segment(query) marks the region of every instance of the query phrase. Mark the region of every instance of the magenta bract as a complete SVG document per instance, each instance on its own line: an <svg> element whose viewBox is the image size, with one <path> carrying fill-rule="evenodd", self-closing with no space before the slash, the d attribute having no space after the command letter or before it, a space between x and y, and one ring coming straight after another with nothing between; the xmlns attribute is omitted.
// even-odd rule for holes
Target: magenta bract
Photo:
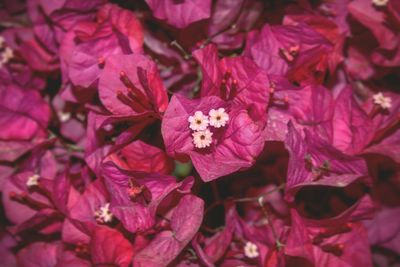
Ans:
<svg viewBox="0 0 400 267"><path fill-rule="evenodd" d="M0 7L0 266L53 267L121 266L126 267L289 267L294 266L349 267L396 266L400 253L400 178L400 70L400 0L275 1L255 0L28 0L2 0Z"/></svg>

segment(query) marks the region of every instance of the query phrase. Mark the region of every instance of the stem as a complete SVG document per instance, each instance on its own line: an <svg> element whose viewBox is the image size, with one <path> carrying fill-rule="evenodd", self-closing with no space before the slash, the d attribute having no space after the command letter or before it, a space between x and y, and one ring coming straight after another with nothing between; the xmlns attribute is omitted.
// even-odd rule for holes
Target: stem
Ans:
<svg viewBox="0 0 400 267"><path fill-rule="evenodd" d="M228 200L221 200L217 202L213 202L209 207L208 206L204 213L205 214L206 214L211 210L217 206L222 204Z"/></svg>
<svg viewBox="0 0 400 267"><path fill-rule="evenodd" d="M47 129L49 135L48 139L56 138L63 147L69 150L69 152L84 152L84 149L74 144L72 144L64 140L62 136L61 136L55 132L49 129Z"/></svg>
<svg viewBox="0 0 400 267"><path fill-rule="evenodd" d="M214 202L205 210L205 214L206 214L211 210L217 206L222 204L226 202L232 201L236 203L258 201L260 197L264 197L274 192L284 189L284 188L286 184L284 183L275 188L256 197L241 198L235 199L230 198L222 200L217 200L219 201Z"/></svg>
<svg viewBox="0 0 400 267"><path fill-rule="evenodd" d="M215 234L223 230L225 228L223 227L219 227L214 229L204 225L203 224L202 229L205 231L212 234Z"/></svg>
<svg viewBox="0 0 400 267"><path fill-rule="evenodd" d="M192 248L188 248L187 250L191 255L190 259L192 260L196 260L198 258L196 253Z"/></svg>
<svg viewBox="0 0 400 267"><path fill-rule="evenodd" d="M233 19L231 23L224 28L218 31L210 36L201 44L200 48L204 48L207 45L217 36L225 32L230 30L231 29L236 28L236 23L241 14L241 12L238 12L238 13L234 19ZM242 2L240 6L239 8L238 6L238 10L241 10L242 7L244 2Z"/></svg>
<svg viewBox="0 0 400 267"><path fill-rule="evenodd" d="M262 195L258 200L258 204L259 204L264 215L268 223L271 227L271 229L273 236L275 240L276 246L278 251L285 245L280 242L280 241L274 226L271 220L270 219L269 214L264 206L263 200L264 198Z"/></svg>
<svg viewBox="0 0 400 267"><path fill-rule="evenodd" d="M175 46L182 54L183 55L185 60L187 60L191 58L192 57L179 43L175 40L170 43L171 46Z"/></svg>
<svg viewBox="0 0 400 267"><path fill-rule="evenodd" d="M256 197L252 197L236 199L235 198L234 202L247 202L258 201L259 199L277 191L283 190L286 184L284 183L277 187L267 192Z"/></svg>
<svg viewBox="0 0 400 267"><path fill-rule="evenodd" d="M69 150L76 152L84 152L84 149L76 145L72 144L65 143L64 146Z"/></svg>

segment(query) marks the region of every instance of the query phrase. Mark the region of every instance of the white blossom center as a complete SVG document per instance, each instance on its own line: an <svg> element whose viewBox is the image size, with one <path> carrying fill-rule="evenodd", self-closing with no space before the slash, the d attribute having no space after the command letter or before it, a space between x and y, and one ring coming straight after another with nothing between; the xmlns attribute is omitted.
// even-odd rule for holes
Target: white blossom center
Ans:
<svg viewBox="0 0 400 267"><path fill-rule="evenodd" d="M61 122L67 122L71 117L71 113L67 112L59 111L58 114L58 116Z"/></svg>
<svg viewBox="0 0 400 267"><path fill-rule="evenodd" d="M204 115L201 111L196 111L192 117L191 115L188 119L189 124L190 123L189 127L194 131L203 131L207 129L209 122L208 117Z"/></svg>
<svg viewBox="0 0 400 267"><path fill-rule="evenodd" d="M389 0L372 0L373 4L380 7L385 6L388 4Z"/></svg>
<svg viewBox="0 0 400 267"><path fill-rule="evenodd" d="M0 49L4 47L5 44L5 40L3 36L0 36Z"/></svg>
<svg viewBox="0 0 400 267"><path fill-rule="evenodd" d="M374 104L378 105L383 109L387 109L391 108L391 104L392 100L390 97L386 97L380 92L378 93L373 95L373 100Z"/></svg>
<svg viewBox="0 0 400 267"><path fill-rule="evenodd" d="M111 222L113 218L113 214L111 212L109 208L110 207L110 203L106 203L103 207L102 205L99 210L95 211L95 217L97 222L102 223L107 223Z"/></svg>
<svg viewBox="0 0 400 267"><path fill-rule="evenodd" d="M14 55L13 51L10 47L6 47L2 53L1 52L0 66L1 66L7 63L12 59Z"/></svg>
<svg viewBox="0 0 400 267"><path fill-rule="evenodd" d="M207 129L203 131L199 131L192 133L193 138L193 142L196 148L203 148L208 147L211 145L212 141L212 135L214 134Z"/></svg>
<svg viewBox="0 0 400 267"><path fill-rule="evenodd" d="M38 184L40 176L37 174L33 174L35 175L30 176L27 181L26 184L27 187L29 188L35 186L37 186L39 183Z"/></svg>
<svg viewBox="0 0 400 267"><path fill-rule="evenodd" d="M259 256L258 248L257 245L251 242L246 242L245 246L244 247L244 253L246 257L251 258L255 258Z"/></svg>
<svg viewBox="0 0 400 267"><path fill-rule="evenodd" d="M210 125L216 128L224 127L229 120L229 115L226 113L224 108L220 108L216 110L215 109L211 109L209 113L209 121Z"/></svg>

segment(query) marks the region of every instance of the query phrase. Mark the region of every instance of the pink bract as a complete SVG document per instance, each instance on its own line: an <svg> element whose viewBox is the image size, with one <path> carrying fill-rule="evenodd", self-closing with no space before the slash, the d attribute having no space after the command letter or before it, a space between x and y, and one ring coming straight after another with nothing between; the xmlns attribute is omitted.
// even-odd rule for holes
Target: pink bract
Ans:
<svg viewBox="0 0 400 267"><path fill-rule="evenodd" d="M290 1L234 0L1 0L0 8L0 266L47 267L95 266L150 267L338 267L373 267L398 266L400 251L400 68L400 0L312 0Z"/></svg>

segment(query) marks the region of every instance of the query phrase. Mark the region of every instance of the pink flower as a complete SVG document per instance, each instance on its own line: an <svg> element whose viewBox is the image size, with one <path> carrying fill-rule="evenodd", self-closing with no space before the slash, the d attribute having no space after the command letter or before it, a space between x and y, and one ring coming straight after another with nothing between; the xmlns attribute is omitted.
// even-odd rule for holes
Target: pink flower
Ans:
<svg viewBox="0 0 400 267"><path fill-rule="evenodd" d="M303 84L303 83L316 82L321 83L328 67L328 56L333 50L332 44L321 35L305 24L300 24L295 26L275 26L265 25L260 32L254 31L249 34L246 47L245 54L253 59L256 63L270 74L286 76L291 80Z"/></svg>
<svg viewBox="0 0 400 267"><path fill-rule="evenodd" d="M92 224L104 224L111 223L113 215L110 212L109 202L109 198L108 194L101 181L98 179L90 184L86 187L83 193L76 198L70 199L68 206L68 214L71 219L80 221L85 223Z"/></svg>
<svg viewBox="0 0 400 267"><path fill-rule="evenodd" d="M400 100L398 94L400 55L400 0L276 1L250 0L155 0L134 1L78 0L2 0L0 12L0 265L31 267L109 266L136 267L208 267L365 266L393 266L400 252L399 226Z"/></svg>
<svg viewBox="0 0 400 267"><path fill-rule="evenodd" d="M203 216L203 200L193 195L184 195L179 201L175 207L169 212L170 218L169 229L164 230L156 234L149 244L136 254L133 259L133 264L136 266L144 266L148 267L165 266L174 260L195 235L201 224Z"/></svg>
<svg viewBox="0 0 400 267"><path fill-rule="evenodd" d="M254 115L243 107L236 105L232 105L215 96L205 97L195 100L190 100L175 94L172 98L164 117L162 124L162 132L167 151L172 156L180 158L185 158L182 156L189 156L201 177L205 181L211 181L221 176L229 174L243 168L249 167L253 164L256 157L261 151L264 145L264 137L263 135L264 123L254 119ZM211 110L223 108L229 118L225 126L218 128L211 126L204 133L193 131L190 127L188 120L195 112L200 111L204 114L209 114Z"/></svg>
<svg viewBox="0 0 400 267"><path fill-rule="evenodd" d="M208 35L213 37L212 39L213 43L217 44L220 49L232 50L241 48L245 40L246 36L245 32L250 30L257 22L262 14L266 4L261 1L233 0L218 0L214 5L208 29Z"/></svg>
<svg viewBox="0 0 400 267"><path fill-rule="evenodd" d="M264 143L265 112L268 104L269 95L265 88L269 81L268 76L248 59L243 57L218 59L215 46L210 45L196 51L194 55L202 66L203 80L201 92L203 98L190 100L178 95L173 96L164 117L162 125L162 132L167 151L172 156L184 159L186 155L190 157L196 169L204 181L209 181L219 177L250 166L254 163L254 159L262 150Z"/></svg>
<svg viewBox="0 0 400 267"><path fill-rule="evenodd" d="M201 67L203 78L201 88L201 96L219 96L222 100L231 101L236 105L243 105L252 109L262 120L265 115L265 111L268 104L269 97L269 93L266 89L270 82L268 75L251 60L245 57L226 57L220 60L218 56L218 52L215 45L209 45L201 49L195 50L193 53L195 58L199 63Z"/></svg>
<svg viewBox="0 0 400 267"><path fill-rule="evenodd" d="M193 183L191 176L181 182L177 183L173 177L156 173L145 173L137 171L127 171L121 170L110 162L104 164L102 174L105 178L107 189L110 193L111 200L110 210L115 217L118 218L126 229L131 232L144 232L149 230L156 222L156 214L160 204L176 191L177 197L181 194L188 193Z"/></svg>
<svg viewBox="0 0 400 267"><path fill-rule="evenodd" d="M80 22L70 29L63 39L60 49L60 54L62 66L64 84L70 84L73 86L87 88L95 85L103 68L106 64L109 56L119 54L129 54L142 51L143 35L141 25L132 12L122 9L115 5L107 4L102 7L97 13L97 22L88 21ZM120 34L125 37L120 39Z"/></svg>
<svg viewBox="0 0 400 267"><path fill-rule="evenodd" d="M285 199L289 202L295 202L299 204L298 209L303 210L303 215L313 220L325 220L325 222L344 221L350 218L364 219L369 217L372 213L373 209L373 204L371 199L365 192L365 187L371 185L371 180L367 173L366 164L363 159L347 155L331 146L325 141L305 130L304 137L294 127L290 122L289 127L289 132L285 143L291 157L289 161L286 185ZM353 200L346 203L342 200L340 195L343 190ZM320 198L318 203L314 202L314 198ZM321 210L322 205L327 205ZM320 192L318 197L316 191ZM314 210L317 214L312 214Z"/></svg>
<svg viewBox="0 0 400 267"><path fill-rule="evenodd" d="M377 93L371 96L363 105L364 112L368 114L372 125L370 126L371 132L369 133L370 137L370 142L367 147L365 147L362 153L375 153L385 155L399 162L399 144L400 132L398 128L398 124L400 119L398 112L400 108L400 99L397 95L390 92L385 92L383 93ZM374 96L378 96L380 94L383 99L384 103L374 100Z"/></svg>
<svg viewBox="0 0 400 267"><path fill-rule="evenodd" d="M400 25L399 11L399 7L389 1L386 6L381 7L373 4L372 1L366 1L358 0L352 2L347 6L350 14L368 29L378 43L379 44L369 56L374 63L381 66L390 67L394 67L399 66L400 62L399 37L398 33L394 29Z"/></svg>
<svg viewBox="0 0 400 267"><path fill-rule="evenodd" d="M292 211L292 227L285 245L285 254L292 256L301 257L318 267L327 266L353 266L359 264L366 266L373 266L370 253L367 234L366 230L361 223L338 224L333 226L320 228L307 226L303 220L299 217L297 213Z"/></svg>
<svg viewBox="0 0 400 267"><path fill-rule="evenodd" d="M43 174L26 171L10 177L8 179L4 184L2 197L2 201L7 215L10 220L15 226L13 231L17 233L33 228L40 232L45 234L52 233L59 231L61 226L61 221L63 217L56 207L56 205L61 204L60 199L53 198L53 192L56 192L52 178L50 179L42 176Z"/></svg>
<svg viewBox="0 0 400 267"><path fill-rule="evenodd" d="M46 129L50 118L50 110L48 105L40 96L38 92L29 90L25 91L15 86L0 87L0 117L1 115L0 125L3 129L0 134L0 146L4 152L0 153L0 158L9 161L13 161L32 148L36 144L45 139L47 135Z"/></svg>
<svg viewBox="0 0 400 267"><path fill-rule="evenodd" d="M278 76L279 77L271 77L270 91L272 92L270 98L270 104L268 108L267 138L272 141L282 141L286 138L288 121L292 121L298 128L308 128L319 135L329 139L332 135L332 129L330 125L332 117L334 102L332 94L328 89L322 86L311 85L303 87L295 87L285 79Z"/></svg>
<svg viewBox="0 0 400 267"><path fill-rule="evenodd" d="M89 245L89 252L91 256L92 263L96 265L111 265L109 264L117 265L122 267L126 267L130 266L134 253L132 245L119 231L106 227L97 226L94 231Z"/></svg>
<svg viewBox="0 0 400 267"><path fill-rule="evenodd" d="M332 138L332 145L345 153L354 155L360 153L371 141L373 137L373 131L374 133L372 122L366 113L361 109L353 95L353 92L350 87L346 87L341 92L336 99L335 102L334 112L332 120L332 127L333 131Z"/></svg>
<svg viewBox="0 0 400 267"><path fill-rule="evenodd" d="M99 84L99 89L100 99L105 107L113 114L123 116L141 117L148 116L158 116L166 110L168 100L166 92L158 73L156 65L144 55L135 54L133 55L118 55L110 57L100 77Z"/></svg>
<svg viewBox="0 0 400 267"><path fill-rule="evenodd" d="M178 28L184 28L192 23L209 18L211 11L211 0L197 0L177 2L172 0L163 1L161 0L146 0L147 3L153 11L153 15L157 18L162 20L166 20L166 24L167 23Z"/></svg>
<svg viewBox="0 0 400 267"><path fill-rule="evenodd" d="M140 140L137 140L123 147L119 150L114 152L107 156L104 162L111 161L115 163L119 167L122 169L129 170L141 171L151 173L171 174L172 170L173 164L172 160L168 157L164 151L154 146L152 146Z"/></svg>
<svg viewBox="0 0 400 267"><path fill-rule="evenodd" d="M89 262L76 256L73 252L64 249L63 244L60 242L47 243L43 242L35 242L22 249L18 252L17 259L19 266L27 267L34 266L60 266L64 267L73 265L79 267L86 267L91 266Z"/></svg>

